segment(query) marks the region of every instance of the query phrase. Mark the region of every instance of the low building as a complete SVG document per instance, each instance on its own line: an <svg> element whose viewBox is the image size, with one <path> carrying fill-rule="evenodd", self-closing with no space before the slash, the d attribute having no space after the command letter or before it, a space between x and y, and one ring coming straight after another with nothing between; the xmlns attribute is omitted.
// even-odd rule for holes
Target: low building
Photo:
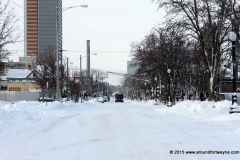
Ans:
<svg viewBox="0 0 240 160"><path fill-rule="evenodd" d="M7 74L6 76L2 76L2 80L0 82L1 90L8 91L23 91L36 90L40 87L32 82L34 82L34 77L35 79L38 73L35 69L9 69Z"/></svg>
<svg viewBox="0 0 240 160"><path fill-rule="evenodd" d="M0 58L0 76L6 76L6 73L7 75L9 69L29 69L36 68L36 57L19 57L19 62L15 62L11 61L10 60L6 62L2 62Z"/></svg>

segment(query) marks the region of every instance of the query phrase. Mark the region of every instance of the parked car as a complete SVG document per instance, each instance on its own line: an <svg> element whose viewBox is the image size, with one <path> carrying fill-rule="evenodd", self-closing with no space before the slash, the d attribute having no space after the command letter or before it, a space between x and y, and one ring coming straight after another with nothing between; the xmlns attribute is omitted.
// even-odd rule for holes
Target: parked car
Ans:
<svg viewBox="0 0 240 160"><path fill-rule="evenodd" d="M47 102L45 101L49 102L53 102L54 100L54 98L46 97L42 98L44 97L40 97L39 99L39 103L41 101Z"/></svg>
<svg viewBox="0 0 240 160"><path fill-rule="evenodd" d="M106 102L105 101L103 97L97 97L97 101L102 103Z"/></svg>
<svg viewBox="0 0 240 160"><path fill-rule="evenodd" d="M109 102L110 101L110 97L108 96L103 96L104 102Z"/></svg>
<svg viewBox="0 0 240 160"><path fill-rule="evenodd" d="M124 102L124 97L122 93L116 93L115 96L115 102Z"/></svg>

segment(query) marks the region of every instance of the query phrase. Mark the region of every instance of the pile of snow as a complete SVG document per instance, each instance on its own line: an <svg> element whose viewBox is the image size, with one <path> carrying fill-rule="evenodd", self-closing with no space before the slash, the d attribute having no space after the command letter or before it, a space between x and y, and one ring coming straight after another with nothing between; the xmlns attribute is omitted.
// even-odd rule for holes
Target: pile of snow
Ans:
<svg viewBox="0 0 240 160"><path fill-rule="evenodd" d="M240 119L240 113L229 114L230 108L232 104L232 102L228 100L218 101L220 102L206 101L191 101L189 100L177 102L176 105L175 105L171 107L167 107L165 104L161 103L158 105L154 105L155 101L154 100L150 100L146 102L142 102L142 106L145 107L149 107L153 109L157 112L163 114L175 114L180 116L184 115L195 120L197 120L201 119L207 121L216 121L220 122L227 121L239 121ZM133 101L132 104L137 105L137 101Z"/></svg>
<svg viewBox="0 0 240 160"><path fill-rule="evenodd" d="M27 127L32 125L33 123L37 125L39 123L43 123L43 121L48 121L52 119L65 116L71 114L75 111L77 111L81 108L87 107L93 105L94 105L94 100L90 100L92 101L85 101L85 103L75 103L71 101L67 102L44 102L44 103L36 101L23 101L12 103L10 102L0 101L0 137L4 136L6 132L7 133L8 133L8 129L12 128L14 126L17 131L18 125L20 129L22 124Z"/></svg>

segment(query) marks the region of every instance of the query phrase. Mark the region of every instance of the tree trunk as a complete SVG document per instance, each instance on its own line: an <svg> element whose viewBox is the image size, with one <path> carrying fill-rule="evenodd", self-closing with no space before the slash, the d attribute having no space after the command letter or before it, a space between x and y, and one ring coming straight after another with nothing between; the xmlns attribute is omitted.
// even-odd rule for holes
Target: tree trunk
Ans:
<svg viewBox="0 0 240 160"><path fill-rule="evenodd" d="M215 79L217 78L213 77L212 83L211 80L210 73L206 73L208 74L206 75L208 87L207 86L208 90L208 101L213 101L214 99L214 93Z"/></svg>

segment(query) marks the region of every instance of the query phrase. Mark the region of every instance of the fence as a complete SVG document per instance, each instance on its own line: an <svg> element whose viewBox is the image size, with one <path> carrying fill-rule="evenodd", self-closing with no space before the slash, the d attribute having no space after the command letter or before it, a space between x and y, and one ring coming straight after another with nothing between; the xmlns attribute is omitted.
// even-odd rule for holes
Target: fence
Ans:
<svg viewBox="0 0 240 160"><path fill-rule="evenodd" d="M232 94L234 93L220 93L220 95L222 98L221 99L223 100L227 100L232 101ZM240 93L238 92L234 94L238 95L237 96L237 102L239 106L240 104Z"/></svg>
<svg viewBox="0 0 240 160"><path fill-rule="evenodd" d="M39 100L39 92L31 92L17 91L19 92L13 91L0 91L0 100L4 101L13 102L26 100L24 101L35 101Z"/></svg>

